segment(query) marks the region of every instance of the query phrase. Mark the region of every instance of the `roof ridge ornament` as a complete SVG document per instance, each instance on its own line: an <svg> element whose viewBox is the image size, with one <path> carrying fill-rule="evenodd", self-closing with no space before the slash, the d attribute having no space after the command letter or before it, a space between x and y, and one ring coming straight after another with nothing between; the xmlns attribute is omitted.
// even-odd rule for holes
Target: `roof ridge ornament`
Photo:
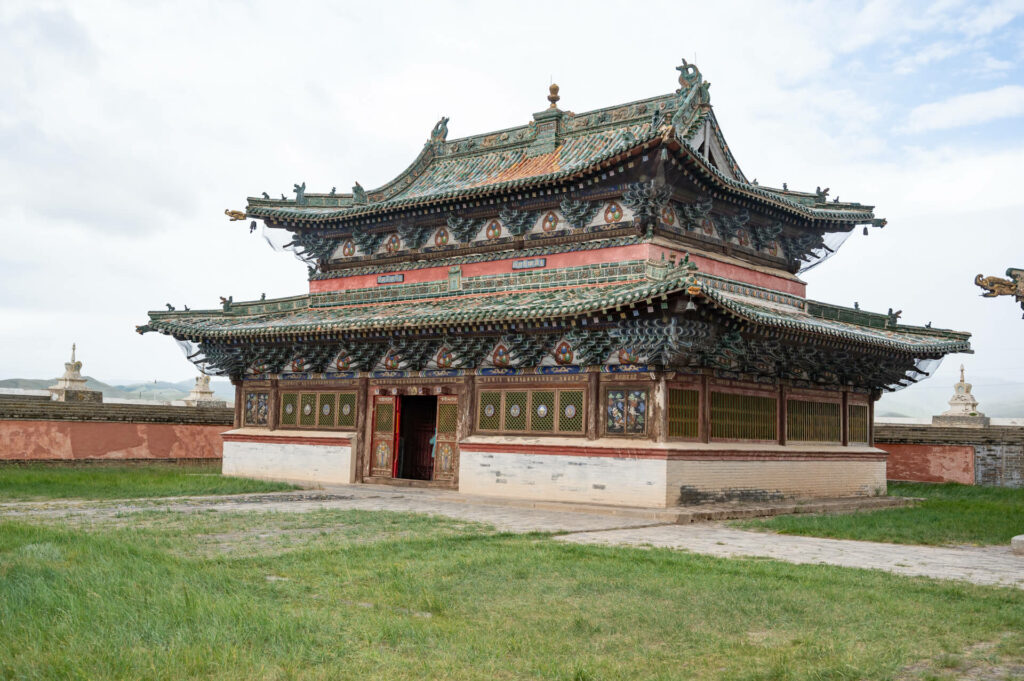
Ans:
<svg viewBox="0 0 1024 681"><path fill-rule="evenodd" d="M448 131L447 124L450 119L443 115L435 125L430 135L429 143L442 143L446 141Z"/></svg>
<svg viewBox="0 0 1024 681"><path fill-rule="evenodd" d="M690 122L690 114L695 112L701 107L710 105L709 89L711 84L704 81L703 77L696 65L689 63L684 57L680 66L675 67L680 73L678 80L680 87L677 92L680 96L676 111L671 119L671 123L677 130L685 133Z"/></svg>
<svg viewBox="0 0 1024 681"><path fill-rule="evenodd" d="M559 92L559 86L553 82L549 87L549 94L547 98L550 103L549 109L558 109L557 103L560 99Z"/></svg>
<svg viewBox="0 0 1024 681"><path fill-rule="evenodd" d="M365 190L358 181L357 181L352 188L353 199L353 203L358 205L368 203L368 198Z"/></svg>

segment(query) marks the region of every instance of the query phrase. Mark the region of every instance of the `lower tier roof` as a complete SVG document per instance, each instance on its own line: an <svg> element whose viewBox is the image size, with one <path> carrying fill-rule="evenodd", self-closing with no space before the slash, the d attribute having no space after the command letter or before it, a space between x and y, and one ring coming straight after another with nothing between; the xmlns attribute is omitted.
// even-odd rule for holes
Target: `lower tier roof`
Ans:
<svg viewBox="0 0 1024 681"><path fill-rule="evenodd" d="M173 312L151 312L149 323L137 328L140 333L155 331L196 342L236 342L267 343L349 334L409 332L414 333L469 325L551 321L560 323L646 306L648 312L668 310L670 298L687 298L746 324L775 332L814 336L826 341L840 341L919 356L939 356L956 352L970 352L969 333L896 324L895 317L809 301L695 272L690 267L676 266L633 280L482 293L453 291L435 297L368 303L319 305L309 296L267 301L257 306L244 305L237 309ZM267 312L267 308L292 308Z"/></svg>

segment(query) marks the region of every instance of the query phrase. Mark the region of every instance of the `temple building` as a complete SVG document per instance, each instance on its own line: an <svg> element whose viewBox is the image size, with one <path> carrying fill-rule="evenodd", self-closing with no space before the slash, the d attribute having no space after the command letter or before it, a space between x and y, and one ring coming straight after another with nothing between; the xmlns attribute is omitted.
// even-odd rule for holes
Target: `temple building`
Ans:
<svg viewBox="0 0 1024 681"><path fill-rule="evenodd" d="M226 211L233 220L262 221L265 234L286 234L289 247L309 265L309 291L294 297L243 302L223 298L221 309L151 312L140 332L156 331L176 338L205 373L230 377L237 387L235 428L224 435L224 473L255 477L436 486L481 495L654 507L713 500L884 494L886 453L872 446L873 402L884 392L919 381L944 354L970 351L969 333L901 325L898 313L880 314L809 300L800 274L833 254L853 230L884 226L870 206L828 199L829 190L799 191L760 185L743 174L719 127L699 69L683 61L676 92L581 114L560 109L557 85L550 88L549 105L524 126L449 141L443 117L410 167L378 189L313 194L297 183L294 199L250 197L245 211Z"/></svg>

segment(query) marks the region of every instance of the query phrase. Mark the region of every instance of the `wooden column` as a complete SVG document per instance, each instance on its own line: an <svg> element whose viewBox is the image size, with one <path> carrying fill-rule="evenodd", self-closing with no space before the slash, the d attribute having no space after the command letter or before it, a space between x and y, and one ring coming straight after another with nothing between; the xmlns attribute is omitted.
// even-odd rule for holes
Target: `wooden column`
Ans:
<svg viewBox="0 0 1024 681"><path fill-rule="evenodd" d="M655 380L653 384L652 397L651 401L655 408L654 419L651 423L651 439L656 442L665 442L667 430L667 389L664 372L659 371L655 376Z"/></svg>
<svg viewBox="0 0 1024 681"><path fill-rule="evenodd" d="M586 432L586 436L588 440L596 440L599 436L600 398L600 370L588 371L588 392L587 403L588 401Z"/></svg>
<svg viewBox="0 0 1024 681"><path fill-rule="evenodd" d="M868 407L868 446L874 447L874 440L875 428L874 424L875 402L877 398L875 393L873 393L869 396Z"/></svg>
<svg viewBox="0 0 1024 681"><path fill-rule="evenodd" d="M363 397L363 407L361 411L363 419L362 427L358 431L360 435L359 451L362 455L362 475L365 477L370 475L372 453L371 449L373 436L373 415L372 411L374 406L373 393L374 388L369 385L368 378L360 378L360 393Z"/></svg>
<svg viewBox="0 0 1024 681"><path fill-rule="evenodd" d="M352 452L356 459L356 472L355 477L357 482L362 482L365 475L369 460L368 443L370 438L364 435L367 430L367 422L371 417L370 412L372 401L368 397L368 379L364 377L358 379L355 410L356 410L353 435Z"/></svg>
<svg viewBox="0 0 1024 681"><path fill-rule="evenodd" d="M234 414L233 428L237 429L242 427L242 412L243 408L244 392L242 388L242 382L237 380L232 379L231 382L235 389Z"/></svg>
<svg viewBox="0 0 1024 681"><path fill-rule="evenodd" d="M278 379L272 379L268 400L268 426L270 430L275 430L279 428L280 422L280 400L279 383Z"/></svg>

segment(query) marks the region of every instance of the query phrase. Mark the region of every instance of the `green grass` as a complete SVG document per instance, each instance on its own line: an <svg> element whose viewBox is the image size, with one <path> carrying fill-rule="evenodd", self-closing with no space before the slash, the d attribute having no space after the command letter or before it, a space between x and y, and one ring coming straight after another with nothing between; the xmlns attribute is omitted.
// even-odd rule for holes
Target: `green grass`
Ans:
<svg viewBox="0 0 1024 681"><path fill-rule="evenodd" d="M407 514L335 511L302 514L149 512L112 518L0 521L0 679L591 679L824 680L893 678L911 666L936 674L980 643L1005 656L1024 648L1024 591L892 576L886 573L755 560L718 559L679 552L562 544L542 535L510 536L479 525Z"/></svg>
<svg viewBox="0 0 1024 681"><path fill-rule="evenodd" d="M1024 532L1024 489L981 487L956 484L889 483L889 495L921 497L925 500L914 507L831 515L801 515L779 516L768 519L735 523L743 528L769 529L778 533L898 543L942 545L947 544L1008 544L1011 537Z"/></svg>
<svg viewBox="0 0 1024 681"><path fill-rule="evenodd" d="M265 492L297 489L291 484L224 477L219 474L218 468L207 465L178 465L154 463L143 465L105 465L61 466L49 465L0 466L0 501L77 498L86 499L110 499L194 495L231 494L254 492Z"/></svg>

